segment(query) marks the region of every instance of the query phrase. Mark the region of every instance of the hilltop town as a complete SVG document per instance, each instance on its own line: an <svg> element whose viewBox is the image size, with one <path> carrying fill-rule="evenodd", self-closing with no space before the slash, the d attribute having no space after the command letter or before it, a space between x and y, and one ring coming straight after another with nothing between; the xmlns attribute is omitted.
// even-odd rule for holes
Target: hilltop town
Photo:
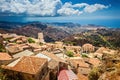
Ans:
<svg viewBox="0 0 120 80"><path fill-rule="evenodd" d="M41 32L40 31L37 38L29 37L21 35L18 35L14 33L8 33L0 34L0 80L107 80L105 79L114 80L119 80L120 78L119 74L120 66L120 55L118 50L114 50L107 47L101 47L92 45L94 44L86 43L81 46L77 46L70 44L66 44L62 41L49 42L45 42L44 38L44 34ZM112 77L108 77L111 75L113 75ZM112 78L115 77L116 79ZM114 76L113 74L114 71Z"/></svg>

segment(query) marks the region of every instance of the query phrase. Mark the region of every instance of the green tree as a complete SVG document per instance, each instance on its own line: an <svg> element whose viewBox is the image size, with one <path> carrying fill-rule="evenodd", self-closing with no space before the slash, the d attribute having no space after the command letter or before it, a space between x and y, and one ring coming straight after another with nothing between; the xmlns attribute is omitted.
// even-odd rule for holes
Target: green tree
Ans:
<svg viewBox="0 0 120 80"><path fill-rule="evenodd" d="M5 50L4 46L1 44L0 45L0 52L4 52Z"/></svg>
<svg viewBox="0 0 120 80"><path fill-rule="evenodd" d="M31 38L29 38L28 41L30 43L35 43L35 41Z"/></svg>
<svg viewBox="0 0 120 80"><path fill-rule="evenodd" d="M66 54L67 56L72 57L73 57L74 53L70 51L67 51Z"/></svg>
<svg viewBox="0 0 120 80"><path fill-rule="evenodd" d="M100 76L99 69L100 68L93 68L89 74L88 78L90 79L88 80L98 80Z"/></svg>
<svg viewBox="0 0 120 80"><path fill-rule="evenodd" d="M85 54L82 54L82 57L88 58L89 57Z"/></svg>

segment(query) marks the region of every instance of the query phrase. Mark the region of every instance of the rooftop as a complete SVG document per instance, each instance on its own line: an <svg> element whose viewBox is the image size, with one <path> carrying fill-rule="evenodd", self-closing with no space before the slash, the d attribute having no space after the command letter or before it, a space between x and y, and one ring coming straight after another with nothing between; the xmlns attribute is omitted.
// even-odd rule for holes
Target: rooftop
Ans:
<svg viewBox="0 0 120 80"><path fill-rule="evenodd" d="M29 43L27 44L33 48L38 49L42 47L38 44L33 43Z"/></svg>
<svg viewBox="0 0 120 80"><path fill-rule="evenodd" d="M84 74L78 73L77 75L79 79L80 80L88 80L88 77L83 75Z"/></svg>
<svg viewBox="0 0 120 80"><path fill-rule="evenodd" d="M36 55L35 56L35 57L44 58L48 59L49 62L50 60L52 59L44 54L40 53Z"/></svg>
<svg viewBox="0 0 120 80"><path fill-rule="evenodd" d="M60 63L56 61L52 59L53 60L50 60L49 64L48 62L48 66L50 69L54 69L58 68L59 64Z"/></svg>
<svg viewBox="0 0 120 80"><path fill-rule="evenodd" d="M61 62L66 62L64 60L56 56L55 54L47 52L43 52L41 53L49 57L54 60Z"/></svg>
<svg viewBox="0 0 120 80"><path fill-rule="evenodd" d="M9 46L7 47L6 45L6 50L7 48L8 52L12 53L16 53L22 51L24 49L19 48L18 45L13 45L15 46Z"/></svg>
<svg viewBox="0 0 120 80"><path fill-rule="evenodd" d="M7 53L1 53L0 51L0 60L9 60L13 58Z"/></svg>
<svg viewBox="0 0 120 80"><path fill-rule="evenodd" d="M79 63L79 67L82 67L89 68L89 65L88 64L83 61L85 60L79 59L72 59L69 61L73 64L71 65L74 65L76 68Z"/></svg>
<svg viewBox="0 0 120 80"><path fill-rule="evenodd" d="M11 39L9 40L12 42L18 39L22 38L22 36L17 36Z"/></svg>
<svg viewBox="0 0 120 80"><path fill-rule="evenodd" d="M105 51L110 50L104 47L100 47L96 52L97 53L103 53L103 51Z"/></svg>
<svg viewBox="0 0 120 80"><path fill-rule="evenodd" d="M96 58L90 58L87 60L86 58L86 62L87 62L91 64L96 67L97 66L102 62L98 59Z"/></svg>
<svg viewBox="0 0 120 80"><path fill-rule="evenodd" d="M27 50L20 52L12 56L15 58L21 57L24 56L29 56L34 55L34 53L28 50Z"/></svg>
<svg viewBox="0 0 120 80"><path fill-rule="evenodd" d="M47 61L45 58L42 58L32 57L25 56L21 58L17 63L17 64L12 67L8 66L3 66L4 69L7 69L20 72L31 74L35 74L40 71L43 66Z"/></svg>
<svg viewBox="0 0 120 80"><path fill-rule="evenodd" d="M58 80L78 80L78 78L76 74L71 70L68 70L64 69L60 71L58 76Z"/></svg>

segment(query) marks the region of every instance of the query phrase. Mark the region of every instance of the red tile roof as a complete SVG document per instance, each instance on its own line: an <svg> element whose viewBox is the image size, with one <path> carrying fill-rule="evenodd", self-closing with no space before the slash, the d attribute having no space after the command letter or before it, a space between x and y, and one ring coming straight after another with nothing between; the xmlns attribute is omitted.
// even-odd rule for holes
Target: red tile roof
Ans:
<svg viewBox="0 0 120 80"><path fill-rule="evenodd" d="M43 64L44 66L47 61L47 59L43 58L31 57L25 56L23 57L22 57L20 61L14 66L12 67L5 66L2 68L7 69L20 72L31 74L35 74L41 70L43 66Z"/></svg>
<svg viewBox="0 0 120 80"><path fill-rule="evenodd" d="M7 53L0 53L0 60L9 60L13 58Z"/></svg>
<svg viewBox="0 0 120 80"><path fill-rule="evenodd" d="M88 64L89 63L96 67L97 66L102 62L98 59L96 58L91 58L88 60Z"/></svg>
<svg viewBox="0 0 120 80"><path fill-rule="evenodd" d="M58 80L78 80L78 78L76 74L71 70L68 70L64 69L60 71L58 75Z"/></svg>
<svg viewBox="0 0 120 80"><path fill-rule="evenodd" d="M80 67L89 68L89 65L88 64L83 61L85 60L79 59L71 59L70 62L71 62L73 66L77 67L78 64L79 66Z"/></svg>

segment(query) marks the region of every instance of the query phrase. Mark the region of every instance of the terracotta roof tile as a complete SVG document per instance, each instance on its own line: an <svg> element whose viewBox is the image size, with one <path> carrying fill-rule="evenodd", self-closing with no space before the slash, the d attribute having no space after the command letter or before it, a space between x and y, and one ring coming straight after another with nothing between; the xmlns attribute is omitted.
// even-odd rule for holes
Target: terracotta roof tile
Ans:
<svg viewBox="0 0 120 80"><path fill-rule="evenodd" d="M91 64L96 67L97 66L102 62L98 59L96 58L90 58L87 62Z"/></svg>
<svg viewBox="0 0 120 80"><path fill-rule="evenodd" d="M57 61L53 60L52 60L48 63L48 67L51 69L56 69L58 67L59 63Z"/></svg>
<svg viewBox="0 0 120 80"><path fill-rule="evenodd" d="M22 51L24 49L19 48L16 44L15 46L11 46L7 47L7 50L11 53L16 53Z"/></svg>
<svg viewBox="0 0 120 80"><path fill-rule="evenodd" d="M97 53L101 53L102 55L103 51L107 51L108 49L104 47L100 47L96 52Z"/></svg>
<svg viewBox="0 0 120 80"><path fill-rule="evenodd" d="M29 56L34 55L34 53L28 50L24 50L24 51L14 54L13 57L16 58L25 56Z"/></svg>
<svg viewBox="0 0 120 80"><path fill-rule="evenodd" d="M61 69L58 75L58 80L78 80L78 78L76 74L71 70L69 70L63 69L62 71Z"/></svg>
<svg viewBox="0 0 120 80"><path fill-rule="evenodd" d="M83 75L84 74L78 73L77 76L78 76L78 80L88 80L88 77Z"/></svg>
<svg viewBox="0 0 120 80"><path fill-rule="evenodd" d="M64 60L56 56L55 54L46 52L43 52L41 53L49 57L54 60L61 62L64 62Z"/></svg>
<svg viewBox="0 0 120 80"><path fill-rule="evenodd" d="M9 60L13 58L7 53L0 53L0 60Z"/></svg>
<svg viewBox="0 0 120 80"><path fill-rule="evenodd" d="M17 36L11 39L9 40L12 42L18 39L22 38L22 36Z"/></svg>
<svg viewBox="0 0 120 80"><path fill-rule="evenodd" d="M79 59L71 59L70 61L72 64L72 66L73 64L76 68L79 63L79 67L83 67L88 68L90 66L88 64L83 61L85 60Z"/></svg>
<svg viewBox="0 0 120 80"><path fill-rule="evenodd" d="M3 68L7 69L20 72L32 74L36 74L39 70L40 71L43 66L47 61L47 59L43 58L31 57L25 56L21 58L21 59L15 66L11 67L6 66Z"/></svg>

